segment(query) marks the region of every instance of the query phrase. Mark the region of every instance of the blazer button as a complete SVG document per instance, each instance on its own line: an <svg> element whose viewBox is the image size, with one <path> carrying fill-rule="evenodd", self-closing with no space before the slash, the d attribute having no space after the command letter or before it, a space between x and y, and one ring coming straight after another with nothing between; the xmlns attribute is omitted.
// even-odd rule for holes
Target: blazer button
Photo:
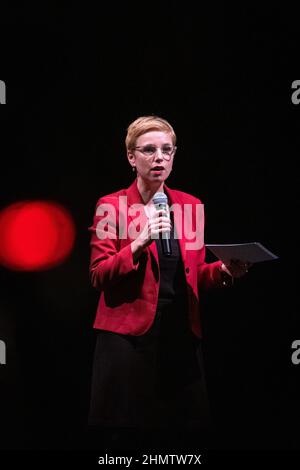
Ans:
<svg viewBox="0 0 300 470"><path fill-rule="evenodd" d="M185 270L187 274L188 274L190 270L189 267L188 268L187 266Z"/></svg>

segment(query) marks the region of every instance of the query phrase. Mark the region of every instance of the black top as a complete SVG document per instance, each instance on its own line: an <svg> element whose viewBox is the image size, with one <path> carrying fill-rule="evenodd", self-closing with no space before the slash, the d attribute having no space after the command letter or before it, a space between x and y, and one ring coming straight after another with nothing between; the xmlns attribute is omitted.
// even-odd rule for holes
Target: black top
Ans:
<svg viewBox="0 0 300 470"><path fill-rule="evenodd" d="M183 264L178 239L174 237L174 228L170 236L172 252L170 257L163 256L160 239L155 240L159 256L160 284L157 310L153 323L147 332L139 336L125 335L103 330L98 330L94 360L89 421L90 426L106 426L173 429L175 427L190 429L207 429L209 425L209 409L207 400L200 341L194 336L188 323L187 290Z"/></svg>
<svg viewBox="0 0 300 470"><path fill-rule="evenodd" d="M177 305L186 301L186 282L184 272L184 268L182 260L178 238L174 238L174 223L172 223L172 227L170 235L171 251L171 256L165 256L162 251L161 240L155 238L159 259L160 279L160 283L157 309L159 310L166 306L176 302Z"/></svg>

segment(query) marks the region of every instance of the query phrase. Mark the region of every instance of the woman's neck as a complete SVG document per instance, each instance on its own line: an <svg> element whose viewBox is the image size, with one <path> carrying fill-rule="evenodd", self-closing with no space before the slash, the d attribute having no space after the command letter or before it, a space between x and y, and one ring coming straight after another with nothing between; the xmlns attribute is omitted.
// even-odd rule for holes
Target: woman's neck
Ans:
<svg viewBox="0 0 300 470"><path fill-rule="evenodd" d="M156 192L164 192L163 186L165 182L156 183L158 184L153 184L149 185L145 181L138 177L137 182L137 187L145 204L147 204L152 198Z"/></svg>

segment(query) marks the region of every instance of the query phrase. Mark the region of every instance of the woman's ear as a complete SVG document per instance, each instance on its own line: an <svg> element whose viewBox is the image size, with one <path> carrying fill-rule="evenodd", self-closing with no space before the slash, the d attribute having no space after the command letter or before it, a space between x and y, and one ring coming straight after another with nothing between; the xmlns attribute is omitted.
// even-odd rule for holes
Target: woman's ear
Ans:
<svg viewBox="0 0 300 470"><path fill-rule="evenodd" d="M135 156L132 151L128 150L127 151L127 157L129 162L133 169L134 172L134 170L136 165L135 164Z"/></svg>

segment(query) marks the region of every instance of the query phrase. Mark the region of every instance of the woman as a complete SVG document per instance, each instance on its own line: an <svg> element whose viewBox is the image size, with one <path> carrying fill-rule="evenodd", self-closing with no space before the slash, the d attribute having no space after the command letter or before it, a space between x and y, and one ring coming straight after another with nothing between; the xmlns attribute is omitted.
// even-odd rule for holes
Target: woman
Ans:
<svg viewBox="0 0 300 470"><path fill-rule="evenodd" d="M97 341L95 350L89 424L103 430L103 436L107 436L108 429L118 430L115 448L135 447L139 444L156 447L160 444L185 444L180 440L180 433L199 438L209 430L209 416L200 346L202 336L199 311L199 296L203 290L212 287L231 285L233 277L240 277L246 272L248 267L238 261L225 265L220 261L205 263L205 247L203 243L203 228L198 210L204 207L197 198L186 193L169 188L165 183L171 172L176 151L176 136L171 124L156 115L137 118L128 128L126 138L127 158L137 177L129 187L100 198L98 202L91 232L91 252L90 273L92 285L101 292L94 325L97 332ZM153 201L155 193L164 193L168 199L168 206L158 210ZM171 256L164 256L160 237L170 237ZM186 227L183 211L189 207ZM192 227L195 244L191 243ZM167 207L174 208L170 213Z"/></svg>

